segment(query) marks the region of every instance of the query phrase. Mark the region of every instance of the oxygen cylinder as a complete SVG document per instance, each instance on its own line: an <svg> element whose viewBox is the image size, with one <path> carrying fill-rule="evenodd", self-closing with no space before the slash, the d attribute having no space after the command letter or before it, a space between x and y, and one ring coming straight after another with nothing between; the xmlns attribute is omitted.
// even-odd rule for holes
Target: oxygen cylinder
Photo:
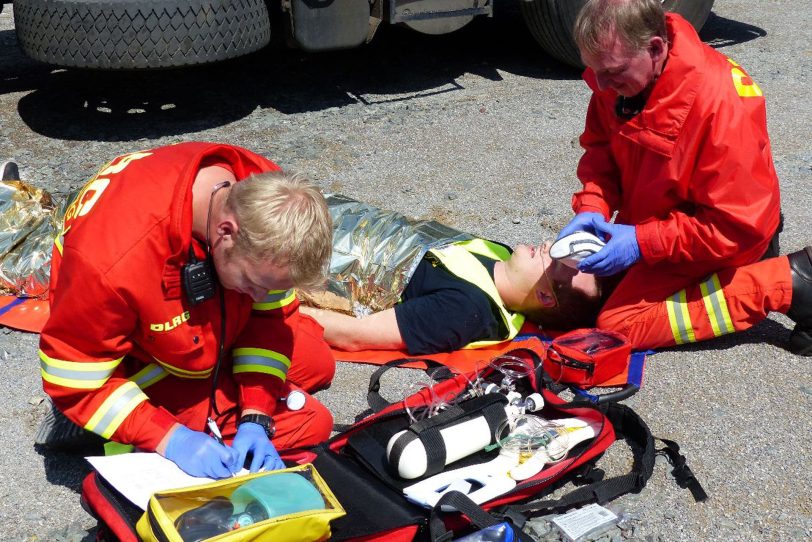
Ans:
<svg viewBox="0 0 812 542"><path fill-rule="evenodd" d="M445 466L481 450L495 441L496 427L491 428L484 414L438 430L445 450ZM414 433L407 430L397 432L391 437L387 445L387 456L392 467L396 469L400 477L406 479L416 479L428 473L428 458L424 444Z"/></svg>

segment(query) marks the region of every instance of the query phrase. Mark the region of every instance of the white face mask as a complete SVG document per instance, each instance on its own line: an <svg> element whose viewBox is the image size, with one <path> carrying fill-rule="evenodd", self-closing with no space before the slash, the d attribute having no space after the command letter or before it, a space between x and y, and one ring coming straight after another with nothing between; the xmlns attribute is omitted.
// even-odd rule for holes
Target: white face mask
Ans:
<svg viewBox="0 0 812 542"><path fill-rule="evenodd" d="M552 258L560 261L569 267L576 268L578 263L585 258L599 251L605 244L600 238L586 231L577 231L560 239L551 246L549 253Z"/></svg>

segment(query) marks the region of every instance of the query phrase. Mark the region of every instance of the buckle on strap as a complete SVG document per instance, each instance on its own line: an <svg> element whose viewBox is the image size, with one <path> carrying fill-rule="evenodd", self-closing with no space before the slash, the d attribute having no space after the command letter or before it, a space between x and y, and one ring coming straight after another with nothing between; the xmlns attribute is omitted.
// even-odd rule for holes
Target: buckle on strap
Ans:
<svg viewBox="0 0 812 542"><path fill-rule="evenodd" d="M679 453L679 446L676 442L666 439L657 439L665 444L665 447L657 450L657 455L665 456L669 463L674 468L671 472L680 488L688 488L696 502L703 502L707 500L708 496L704 489L690 468L687 464L685 456Z"/></svg>

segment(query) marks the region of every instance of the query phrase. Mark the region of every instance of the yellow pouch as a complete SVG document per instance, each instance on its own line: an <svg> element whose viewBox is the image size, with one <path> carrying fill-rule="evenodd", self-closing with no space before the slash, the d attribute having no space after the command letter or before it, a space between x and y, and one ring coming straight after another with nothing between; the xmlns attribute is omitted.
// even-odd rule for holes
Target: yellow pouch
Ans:
<svg viewBox="0 0 812 542"><path fill-rule="evenodd" d="M221 480L204 485L156 493L150 499L147 509L137 524L137 533L146 542L197 542L205 540L229 542L282 542L321 541L330 538L330 521L345 515L345 511L314 467L309 463L286 469Z"/></svg>

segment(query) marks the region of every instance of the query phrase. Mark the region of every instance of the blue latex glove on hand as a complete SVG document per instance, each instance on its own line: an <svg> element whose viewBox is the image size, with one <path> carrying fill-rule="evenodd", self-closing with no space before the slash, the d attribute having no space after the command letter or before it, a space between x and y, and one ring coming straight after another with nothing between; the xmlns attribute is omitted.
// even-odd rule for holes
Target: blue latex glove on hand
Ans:
<svg viewBox="0 0 812 542"><path fill-rule="evenodd" d="M595 235L605 241L605 237L595 230L593 223L596 221L606 223L602 214L595 212L585 212L578 214L561 230L556 239L557 240L578 231L586 231Z"/></svg>
<svg viewBox="0 0 812 542"><path fill-rule="evenodd" d="M219 443L212 437L202 432L192 430L185 426L181 425L175 429L166 445L165 457L175 463L184 471L192 476L212 478L216 479L230 477L232 473L232 467L236 462L236 452L231 448Z"/></svg>
<svg viewBox="0 0 812 542"><path fill-rule="evenodd" d="M263 427L255 423L247 422L239 425L238 430L232 444L233 449L238 453L237 462L238 469L243 466L248 453L252 452L252 461L249 469L251 473L258 472L262 467L266 470L275 470L287 468L267 435Z"/></svg>
<svg viewBox="0 0 812 542"><path fill-rule="evenodd" d="M641 258L641 254L636 236L636 226L607 223L601 215L600 220L594 220L592 224L596 231L598 236L609 239L606 245L599 251L581 261L577 266L580 271L601 276L609 276L621 272L634 264Z"/></svg>

